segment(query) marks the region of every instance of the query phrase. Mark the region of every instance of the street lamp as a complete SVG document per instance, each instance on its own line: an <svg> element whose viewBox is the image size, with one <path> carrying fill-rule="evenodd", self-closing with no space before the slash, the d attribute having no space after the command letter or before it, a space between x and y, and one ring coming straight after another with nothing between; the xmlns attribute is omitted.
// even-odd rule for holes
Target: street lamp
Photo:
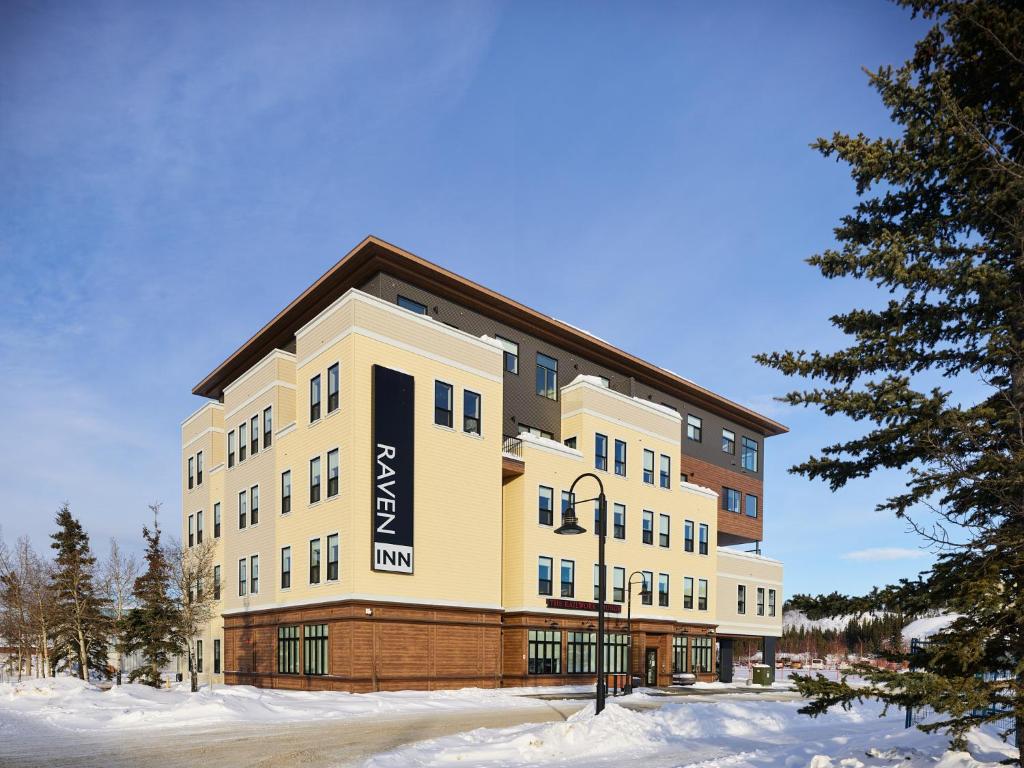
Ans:
<svg viewBox="0 0 1024 768"><path fill-rule="evenodd" d="M641 598L644 599L652 595L652 590L643 588L646 584L646 580L642 571L635 571L629 575L627 582L627 628L628 656L627 669L628 677L627 688L628 692L632 693L632 660L633 656L632 647L631 614L631 606L632 586L636 583L640 583L642 587L641 592ZM634 582L634 576L640 576L640 582Z"/></svg>
<svg viewBox="0 0 1024 768"><path fill-rule="evenodd" d="M597 482L599 489L598 496L578 503L598 501L598 518L597 522L599 539L598 576L598 622L596 648L596 700L595 713L599 714L604 710L605 692L603 677L604 669L603 657L605 625L605 589L606 585L605 572L606 518L606 500L602 482L597 475L589 472L580 475L572 483L569 489L569 504L563 512L562 525L554 531L561 535L573 535L585 533L586 529L579 525L575 507L577 503L574 492L576 484L584 478L591 477Z"/></svg>

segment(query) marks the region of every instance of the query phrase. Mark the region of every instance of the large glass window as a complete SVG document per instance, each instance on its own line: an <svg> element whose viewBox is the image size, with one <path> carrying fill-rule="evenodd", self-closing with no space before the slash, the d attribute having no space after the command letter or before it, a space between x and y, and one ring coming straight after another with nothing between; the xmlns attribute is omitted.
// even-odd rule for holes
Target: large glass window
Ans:
<svg viewBox="0 0 1024 768"><path fill-rule="evenodd" d="M746 611L746 585L737 585L737 613L743 615Z"/></svg>
<svg viewBox="0 0 1024 768"><path fill-rule="evenodd" d="M561 573L561 589L560 593L561 597L574 597L574 561L563 559L561 562L560 575Z"/></svg>
<svg viewBox="0 0 1024 768"><path fill-rule="evenodd" d="M324 624L304 625L303 664L304 675L323 675L328 674L328 625Z"/></svg>
<svg viewBox="0 0 1024 768"><path fill-rule="evenodd" d="M722 428L722 451L729 454L735 454L735 433L731 430Z"/></svg>
<svg viewBox="0 0 1024 768"><path fill-rule="evenodd" d="M676 674L688 672L687 662L688 660L688 638L685 636L673 636L673 673Z"/></svg>
<svg viewBox="0 0 1024 768"><path fill-rule="evenodd" d="M250 420L250 452L253 457L259 452L259 439L260 435L259 424L259 415L253 415Z"/></svg>
<svg viewBox="0 0 1024 768"><path fill-rule="evenodd" d="M538 595L552 595L552 558L541 556L538 560Z"/></svg>
<svg viewBox="0 0 1024 768"><path fill-rule="evenodd" d="M621 603L625 602L625 569L622 567L613 567L613 602Z"/></svg>
<svg viewBox="0 0 1024 768"><path fill-rule="evenodd" d="M689 414L687 416L687 435L688 439L698 442L702 442L702 420L700 417Z"/></svg>
<svg viewBox="0 0 1024 768"><path fill-rule="evenodd" d="M643 482L652 485L654 484L654 460L655 456L654 452L648 449L644 449L643 454Z"/></svg>
<svg viewBox="0 0 1024 768"><path fill-rule="evenodd" d="M727 511L736 513L740 513L740 501L741 495L739 491L733 488L723 487L722 492L722 508Z"/></svg>
<svg viewBox="0 0 1024 768"><path fill-rule="evenodd" d="M292 494L291 487L291 472L288 470L282 473L281 480L281 514L288 514L291 510L291 498Z"/></svg>
<svg viewBox="0 0 1024 768"><path fill-rule="evenodd" d="M239 444L238 446L239 456L239 462L245 461L247 453L247 445L248 441L247 436L247 427L244 422L237 427Z"/></svg>
<svg viewBox="0 0 1024 768"><path fill-rule="evenodd" d="M528 630L528 674L544 675L561 674L561 632L552 630Z"/></svg>
<svg viewBox="0 0 1024 768"><path fill-rule="evenodd" d="M699 524L699 555L709 555L709 528L707 524Z"/></svg>
<svg viewBox="0 0 1024 768"><path fill-rule="evenodd" d="M321 541L318 537L309 541L309 584L320 584L320 569Z"/></svg>
<svg viewBox="0 0 1024 768"><path fill-rule="evenodd" d="M596 469L606 471L608 463L608 437L602 434L596 432L595 437L595 465Z"/></svg>
<svg viewBox="0 0 1024 768"><path fill-rule="evenodd" d="M291 546L286 546L281 549L281 589L289 589L291 584Z"/></svg>
<svg viewBox="0 0 1024 768"><path fill-rule="evenodd" d="M337 410L340 405L340 367L337 362L328 368L327 373L327 393L328 397L327 404L327 411L329 414Z"/></svg>
<svg viewBox="0 0 1024 768"><path fill-rule="evenodd" d="M481 432L481 396L477 393L468 390L464 390L463 422L463 431L466 433L479 435Z"/></svg>
<svg viewBox="0 0 1024 768"><path fill-rule="evenodd" d="M704 611L708 610L708 581L704 579L698 579L698 602L697 606L698 610Z"/></svg>
<svg viewBox="0 0 1024 768"><path fill-rule="evenodd" d="M746 515L755 518L758 516L758 496L751 494L746 494L744 506Z"/></svg>
<svg viewBox="0 0 1024 768"><path fill-rule="evenodd" d="M659 545L667 549L670 545L670 516L665 514L659 514Z"/></svg>
<svg viewBox="0 0 1024 768"><path fill-rule="evenodd" d="M310 410L309 419L310 423L317 421L321 415L321 378L319 374L311 378L310 383Z"/></svg>
<svg viewBox="0 0 1024 768"><path fill-rule="evenodd" d="M243 490L238 493L238 526L240 530L246 528L247 522L247 492Z"/></svg>
<svg viewBox="0 0 1024 768"><path fill-rule="evenodd" d="M272 407L266 407L263 412L263 444L264 450L272 445L273 435L273 426Z"/></svg>
<svg viewBox="0 0 1024 768"><path fill-rule="evenodd" d="M644 510L642 514L642 543L647 544L653 544L654 514L651 510Z"/></svg>
<svg viewBox="0 0 1024 768"><path fill-rule="evenodd" d="M449 428L453 428L453 389L451 385L441 381L435 381L434 406L434 423L441 426Z"/></svg>
<svg viewBox="0 0 1024 768"><path fill-rule="evenodd" d="M250 490L250 525L257 525L259 521L259 486L252 486Z"/></svg>
<svg viewBox="0 0 1024 768"><path fill-rule="evenodd" d="M250 592L253 594L258 594L259 590L259 555L252 555L250 558Z"/></svg>
<svg viewBox="0 0 1024 768"><path fill-rule="evenodd" d="M626 507L624 504L616 503L613 506L613 537L616 539L624 540L626 536Z"/></svg>
<svg viewBox="0 0 1024 768"><path fill-rule="evenodd" d="M557 378L558 360L538 352L536 358L536 393L553 400L557 400Z"/></svg>
<svg viewBox="0 0 1024 768"><path fill-rule="evenodd" d="M653 573L649 571L642 571L643 586L641 594L642 604L647 605L653 605L653 592L654 588L653 577Z"/></svg>
<svg viewBox="0 0 1024 768"><path fill-rule="evenodd" d="M398 306L415 313L427 316L428 312L426 305L401 295L397 296L397 302Z"/></svg>
<svg viewBox="0 0 1024 768"><path fill-rule="evenodd" d="M321 460L318 456L310 460L310 464L309 481L310 485L309 498L311 504L319 501L321 494L321 475L320 470Z"/></svg>
<svg viewBox="0 0 1024 768"><path fill-rule="evenodd" d="M277 670L279 674L298 674L299 670L299 626L278 626L278 659Z"/></svg>
<svg viewBox="0 0 1024 768"><path fill-rule="evenodd" d="M713 671L712 662L712 653L713 639L704 635L703 637L691 637L690 642L691 660L690 671L694 673L708 673Z"/></svg>
<svg viewBox="0 0 1024 768"><path fill-rule="evenodd" d="M235 463L235 433L233 429L228 433L227 440L227 460L228 468L232 468Z"/></svg>
<svg viewBox="0 0 1024 768"><path fill-rule="evenodd" d="M566 644L566 674L594 674L596 670L596 632L587 632L575 631L567 633ZM606 633L604 640L604 661L603 668L606 673L627 673L628 636L624 633Z"/></svg>
<svg viewBox="0 0 1024 768"><path fill-rule="evenodd" d="M511 341L500 336L496 336L503 349L503 355L504 369L508 372L518 375L519 351L519 345L515 342Z"/></svg>
<svg viewBox="0 0 1024 768"><path fill-rule="evenodd" d="M758 443L754 440L744 436L741 442L742 447L741 456L741 468L754 472L758 471Z"/></svg>
<svg viewBox="0 0 1024 768"><path fill-rule="evenodd" d="M627 472L627 447L624 441L616 439L614 444L615 454L615 458L614 471L616 475L626 476Z"/></svg>
<svg viewBox="0 0 1024 768"><path fill-rule="evenodd" d="M684 577L683 584L683 609L693 609L694 605L694 579L691 577Z"/></svg>
<svg viewBox="0 0 1024 768"><path fill-rule="evenodd" d="M327 497L330 498L339 494L339 449L335 448L327 453Z"/></svg>
<svg viewBox="0 0 1024 768"><path fill-rule="evenodd" d="M661 488L669 489L671 486L671 459L668 455L662 454L660 457L660 466L659 483Z"/></svg>
<svg viewBox="0 0 1024 768"><path fill-rule="evenodd" d="M340 558L339 545L339 534L332 534L327 537L327 566L326 581L337 581L339 577L339 562Z"/></svg>
<svg viewBox="0 0 1024 768"><path fill-rule="evenodd" d="M658 581L658 604L662 607L668 607L670 603L669 600L669 575L664 573L660 573Z"/></svg>

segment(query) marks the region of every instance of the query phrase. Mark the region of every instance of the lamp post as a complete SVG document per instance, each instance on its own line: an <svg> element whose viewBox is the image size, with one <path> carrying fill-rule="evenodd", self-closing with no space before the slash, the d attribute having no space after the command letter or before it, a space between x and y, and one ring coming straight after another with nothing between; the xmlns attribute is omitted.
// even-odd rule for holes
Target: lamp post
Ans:
<svg viewBox="0 0 1024 768"><path fill-rule="evenodd" d="M631 603L632 587L634 584L634 576L640 575L640 584L644 587L645 581L642 571L635 571L629 575L627 582L627 634L628 650L627 689L629 693L632 693L632 660L633 656L632 647L631 616ZM641 588L641 597L642 599L651 594L651 590Z"/></svg>
<svg viewBox="0 0 1024 768"><path fill-rule="evenodd" d="M580 475L572 483L569 489L569 505L563 512L562 525L554 531L561 535L575 535L587 532L578 523L575 510L577 503L598 502L598 518L597 522L599 542L598 573L598 621L596 651L596 698L595 713L600 714L604 708L605 700L603 651L604 647L605 621L605 593L606 586L605 567L606 521L606 500L602 482L597 475L588 472ZM577 483L588 476L597 482L599 489L598 497L576 502L574 490Z"/></svg>

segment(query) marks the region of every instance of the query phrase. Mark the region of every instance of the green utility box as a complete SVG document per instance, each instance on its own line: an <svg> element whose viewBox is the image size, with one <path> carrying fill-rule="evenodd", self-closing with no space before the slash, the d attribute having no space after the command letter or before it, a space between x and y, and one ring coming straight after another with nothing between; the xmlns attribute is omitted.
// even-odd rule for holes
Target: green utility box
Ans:
<svg viewBox="0 0 1024 768"><path fill-rule="evenodd" d="M769 665L763 664L755 664L752 668L752 682L754 685L771 686L774 681L774 671Z"/></svg>

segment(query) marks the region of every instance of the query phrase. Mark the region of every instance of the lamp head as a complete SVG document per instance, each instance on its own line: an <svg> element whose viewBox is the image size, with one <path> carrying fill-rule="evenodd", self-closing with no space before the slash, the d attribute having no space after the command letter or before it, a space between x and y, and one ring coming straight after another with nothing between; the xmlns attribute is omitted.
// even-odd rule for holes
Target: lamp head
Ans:
<svg viewBox="0 0 1024 768"><path fill-rule="evenodd" d="M563 514L562 519L562 523L554 532L560 535L575 535L585 533L585 529L579 525L575 514L574 507L568 507Z"/></svg>

